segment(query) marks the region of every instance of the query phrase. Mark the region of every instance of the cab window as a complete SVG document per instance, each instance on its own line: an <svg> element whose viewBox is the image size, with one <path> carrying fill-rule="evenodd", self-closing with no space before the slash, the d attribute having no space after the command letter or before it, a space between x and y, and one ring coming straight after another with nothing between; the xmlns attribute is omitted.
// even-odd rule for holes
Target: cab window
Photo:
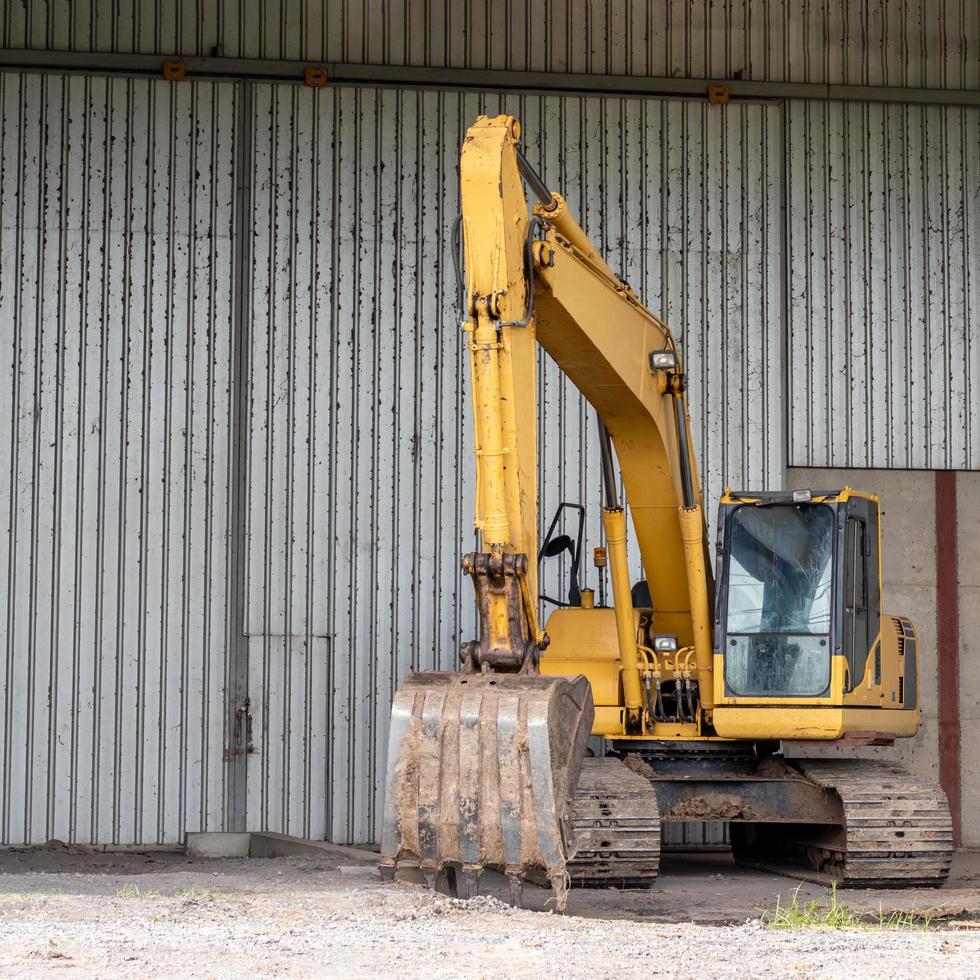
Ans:
<svg viewBox="0 0 980 980"><path fill-rule="evenodd" d="M726 684L735 695L814 696L822 694L829 685L831 663L829 637L831 623L834 513L827 505L743 506L736 509L731 518L728 556L725 667Z"/></svg>

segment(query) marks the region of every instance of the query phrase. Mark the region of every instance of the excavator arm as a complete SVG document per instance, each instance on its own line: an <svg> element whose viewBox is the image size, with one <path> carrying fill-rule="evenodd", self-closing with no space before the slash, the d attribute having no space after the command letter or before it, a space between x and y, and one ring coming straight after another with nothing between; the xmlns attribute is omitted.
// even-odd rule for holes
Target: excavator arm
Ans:
<svg viewBox="0 0 980 980"><path fill-rule="evenodd" d="M710 607L713 586L705 549L705 525L685 393L686 383L680 354L670 328L643 307L629 288L596 263L591 245L571 224L564 201L555 193L555 208L562 220L549 226L545 239L535 245L537 340L592 405L614 444L647 582L657 607L659 631L677 634L680 645L694 648L703 706L710 707L712 686ZM609 540L615 606L621 617L632 619L628 582L616 582L618 540ZM609 515L620 508L607 499L603 517L607 532L625 523ZM549 209L538 203L534 212L548 221ZM620 636L620 652L632 660Z"/></svg>
<svg viewBox="0 0 980 980"><path fill-rule="evenodd" d="M480 536L482 551L465 556L462 565L474 581L480 613L481 637L462 647L463 668L472 673L487 667L501 671L536 672L545 637L538 624L537 567L527 556L536 554L537 522L536 401L536 352L534 319L526 316L529 294L527 258L529 215L514 150L521 131L518 121L508 116L492 120L481 117L468 133L461 154L462 234L466 273L463 295L466 312L463 328L470 361L477 482L475 524Z"/></svg>

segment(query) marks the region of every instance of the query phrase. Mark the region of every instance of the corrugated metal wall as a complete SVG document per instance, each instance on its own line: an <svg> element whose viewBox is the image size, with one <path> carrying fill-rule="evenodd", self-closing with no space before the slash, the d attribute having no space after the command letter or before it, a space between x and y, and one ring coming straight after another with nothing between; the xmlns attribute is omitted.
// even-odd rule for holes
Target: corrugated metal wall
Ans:
<svg viewBox="0 0 980 980"><path fill-rule="evenodd" d="M946 0L939 6L926 0L726 0L556 0L546 5L524 0L503 3L492 0L352 0L246 0L233 4L201 3L191 0L162 4L149 0L111 4L98 0L51 3L44 0L5 3L0 23L0 47L330 61L421 66L719 78L742 77L755 80L980 89L980 9L974 0Z"/></svg>
<svg viewBox="0 0 980 980"><path fill-rule="evenodd" d="M9 515L0 564L7 571L0 706L0 840L17 843L53 837L105 843L178 842L186 830L261 828L358 842L375 836L390 694L410 668L453 665L458 640L473 628L473 607L456 562L469 537L472 492L465 379L457 329L447 303L448 229L458 206L455 170L460 135L478 111L504 108L523 117L530 158L579 210L584 225L649 303L682 333L709 496L725 482L779 484L785 461L809 465L977 466L977 296L978 142L976 110L821 104L709 106L694 102L567 96L508 98L457 93L162 81L0 74L0 325L3 355L0 507ZM905 3L551 4L548 16L520 3L239 4L26 3L3 7L2 46L530 69L980 88L979 11L970 0L949 0L941 18L922 0ZM543 521L559 502L597 491L593 421L552 364L541 363ZM243 756L246 712L236 710L248 693L256 752ZM588 536L599 540L594 506Z"/></svg>
<svg viewBox="0 0 980 980"><path fill-rule="evenodd" d="M792 102L788 103L788 196L790 240L789 370L791 423L789 456L791 465L812 466L980 469L980 108Z"/></svg>
<svg viewBox="0 0 980 980"><path fill-rule="evenodd" d="M725 0L557 0L545 6L525 0L504 4L490 0L463 0L447 3L436 0L378 0L370 4L340 0L330 8L325 49L329 60L353 62L671 77L730 78L777 81L968 88L980 88L980 12L974 0L945 0L940 16L928 0L897 2L866 0Z"/></svg>
<svg viewBox="0 0 980 980"><path fill-rule="evenodd" d="M779 399L781 126L778 106L745 105L722 111L700 104L634 99L493 96L348 87L320 94L296 86L256 86L254 97L253 231L250 266L253 332L250 383L248 618L251 693L258 753L248 759L248 826L354 841L376 838L391 694L411 669L454 666L459 640L475 628L469 582L462 581L457 560L472 532L472 467L463 352L451 305L449 229L458 209L456 155L465 126L480 112L512 111L522 119L530 156L552 184L566 192L587 228L650 304L690 327L683 340L694 382L694 413L707 454L709 491L717 498L723 470L737 483L780 482L782 470ZM590 543L598 543L598 473L593 419L552 363L542 363L542 520L564 499L590 503ZM702 399L709 390L716 409L706 413Z"/></svg>
<svg viewBox="0 0 980 980"><path fill-rule="evenodd" d="M224 826L226 666L233 643L229 611L230 403L233 160L237 95L230 85L0 73L0 376L0 508L8 532L0 536L3 672L0 676L0 843L38 842L50 838L123 844L180 840L186 830Z"/></svg>
<svg viewBox="0 0 980 980"><path fill-rule="evenodd" d="M391 694L411 668L454 665L458 641L474 629L472 600L457 559L473 531L468 405L460 337L450 305L448 230L457 209L456 157L462 132L479 111L516 111L525 122L530 157L578 208L586 226L644 296L678 323L696 393L691 406L707 456L706 483L716 497L723 470L736 482L778 482L783 467L778 406L745 396L748 390L779 391L781 114L776 106L716 107L660 100L489 96L351 88L320 92L288 85L233 86L3 74L3 260L0 310L11 377L6 496L10 521L3 713L3 841L61 838L106 843L177 841L189 829L269 828L347 841L374 838ZM553 364L541 363L543 519L563 499L597 503L598 485L594 421ZM235 729L244 633L255 752L248 756L245 814L234 782L241 732ZM700 401L708 389L735 414L723 421ZM236 316L248 329L239 390ZM244 566L244 599L237 596L238 521ZM241 471L235 455L238 401L243 404ZM589 542L599 541L597 506L590 507ZM248 211L246 238L237 235L236 208Z"/></svg>

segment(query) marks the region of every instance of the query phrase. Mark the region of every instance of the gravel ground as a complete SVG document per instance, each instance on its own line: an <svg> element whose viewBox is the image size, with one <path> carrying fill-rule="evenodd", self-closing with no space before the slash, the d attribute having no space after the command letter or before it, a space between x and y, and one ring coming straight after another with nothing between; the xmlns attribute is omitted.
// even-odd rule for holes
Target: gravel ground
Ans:
<svg viewBox="0 0 980 980"><path fill-rule="evenodd" d="M703 868L677 876L676 892L691 906L686 911L671 903L671 872L643 899L623 893L574 893L570 915L512 909L491 894L465 903L409 885L381 886L371 863L342 855L260 860L194 860L175 855L125 855L35 852L0 856L0 975L21 977L68 969L81 976L262 976L537 977L547 975L590 978L629 975L731 977L892 977L914 972L917 978L980 977L980 931L972 928L892 931L771 930L759 921L758 912L736 925L695 924L702 905L713 922L728 891L737 915L745 911L750 894L787 894L793 883L769 876L740 877ZM531 903L543 907L547 893L530 888ZM961 895L980 899L971 882Z"/></svg>

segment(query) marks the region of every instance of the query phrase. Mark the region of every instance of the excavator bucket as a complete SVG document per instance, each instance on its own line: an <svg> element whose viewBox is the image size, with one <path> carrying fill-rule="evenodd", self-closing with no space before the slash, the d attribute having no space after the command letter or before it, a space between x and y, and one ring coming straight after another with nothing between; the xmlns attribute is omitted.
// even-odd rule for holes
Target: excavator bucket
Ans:
<svg viewBox="0 0 980 980"><path fill-rule="evenodd" d="M577 785L594 714L591 690L586 678L497 673L428 672L411 675L394 698L391 720L380 863L382 878L392 880L399 865L418 867L432 889L444 870L463 898L476 895L480 873L487 867L503 872L510 878L512 901L519 905L524 878L547 878L555 891L557 907L563 910L569 877L565 869L570 853L570 804Z"/></svg>

